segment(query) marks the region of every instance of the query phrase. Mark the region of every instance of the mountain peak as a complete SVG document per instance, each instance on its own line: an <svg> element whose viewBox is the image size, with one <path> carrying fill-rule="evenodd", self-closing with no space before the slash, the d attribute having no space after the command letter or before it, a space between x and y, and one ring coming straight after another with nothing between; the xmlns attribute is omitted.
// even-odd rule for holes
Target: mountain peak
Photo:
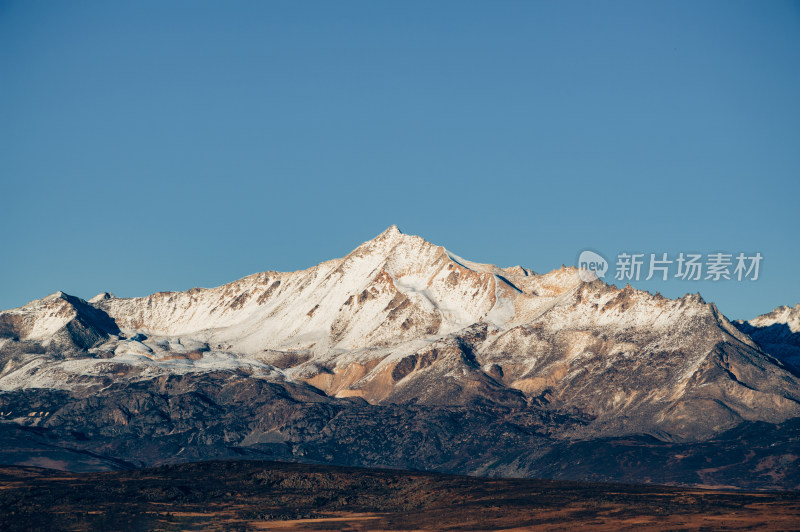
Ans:
<svg viewBox="0 0 800 532"><path fill-rule="evenodd" d="M402 232L396 224L392 224L392 225L388 227L385 231L383 231L382 235L394 235L403 234Z"/></svg>
<svg viewBox="0 0 800 532"><path fill-rule="evenodd" d="M59 291L53 293L48 295L41 299L42 302L47 302L54 301L60 299L65 299L69 296L64 292L59 290Z"/></svg>
<svg viewBox="0 0 800 532"><path fill-rule="evenodd" d="M793 307L786 305L782 305L767 313L748 321L751 326L758 327L764 327L785 325L792 333L800 333L800 304L797 304Z"/></svg>
<svg viewBox="0 0 800 532"><path fill-rule="evenodd" d="M377 236L371 240L373 241L377 241L392 240L402 236L407 236L400 230L397 225L393 224Z"/></svg>
<svg viewBox="0 0 800 532"><path fill-rule="evenodd" d="M112 293L108 292L103 292L98 294L89 300L88 302L92 304L95 303L105 300L109 299L113 299L115 297Z"/></svg>

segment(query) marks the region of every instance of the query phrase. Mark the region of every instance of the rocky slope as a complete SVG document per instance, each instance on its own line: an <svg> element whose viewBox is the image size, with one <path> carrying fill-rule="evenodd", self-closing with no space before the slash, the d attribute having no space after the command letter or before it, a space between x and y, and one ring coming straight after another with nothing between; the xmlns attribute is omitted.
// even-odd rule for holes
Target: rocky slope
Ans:
<svg viewBox="0 0 800 532"><path fill-rule="evenodd" d="M68 447L141 464L255 452L300 459L492 474L537 474L532 464L562 442L645 434L662 442L700 442L746 422L780 423L800 415L800 378L697 295L671 300L627 287L621 290L598 281L583 283L573 267L544 274L471 262L393 226L347 255L300 272L262 272L220 287L126 299L101 294L88 302L60 293L0 314L0 419L16 427L35 427ZM146 435L147 444L130 442Z"/></svg>

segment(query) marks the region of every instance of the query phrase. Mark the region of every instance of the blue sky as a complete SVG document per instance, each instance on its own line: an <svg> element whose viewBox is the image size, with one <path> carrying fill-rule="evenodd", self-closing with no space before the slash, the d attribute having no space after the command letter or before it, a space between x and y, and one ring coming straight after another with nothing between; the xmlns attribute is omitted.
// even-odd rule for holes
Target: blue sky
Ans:
<svg viewBox="0 0 800 532"><path fill-rule="evenodd" d="M758 282L637 282L634 286L674 297L698 291L731 318L751 317L780 305L800 302L798 227L800 220L800 3L796 2L58 2L0 1L0 222L3 254L0 263L0 308L11 308L60 289L87 299L103 290L127 296L221 284L257 271L301 269L344 254L393 223L472 260L547 270L575 262L582 249L595 249L613 261L618 252L760 252L764 257Z"/></svg>

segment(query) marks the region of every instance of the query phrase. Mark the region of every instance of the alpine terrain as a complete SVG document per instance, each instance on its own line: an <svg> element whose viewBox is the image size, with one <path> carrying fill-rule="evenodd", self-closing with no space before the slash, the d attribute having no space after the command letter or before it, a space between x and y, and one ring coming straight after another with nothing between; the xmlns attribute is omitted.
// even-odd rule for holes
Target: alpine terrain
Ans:
<svg viewBox="0 0 800 532"><path fill-rule="evenodd" d="M769 313L757 317L748 321L735 321L737 327L750 336L765 350L796 370L800 372L800 303L793 307L781 306Z"/></svg>
<svg viewBox="0 0 800 532"><path fill-rule="evenodd" d="M345 256L302 271L258 273L223 286L126 299L103 293L87 301L59 292L0 314L0 435L3 463L80 470L120 469L217 458L260 458L344 465L392 467L489 476L517 476L769 489L799 489L800 425L800 306L784 307L749 322L731 323L715 305L694 294L673 300L629 287L618 289L599 280L582 282L575 268L565 267L541 275L522 267L503 268L472 262L393 226Z"/></svg>

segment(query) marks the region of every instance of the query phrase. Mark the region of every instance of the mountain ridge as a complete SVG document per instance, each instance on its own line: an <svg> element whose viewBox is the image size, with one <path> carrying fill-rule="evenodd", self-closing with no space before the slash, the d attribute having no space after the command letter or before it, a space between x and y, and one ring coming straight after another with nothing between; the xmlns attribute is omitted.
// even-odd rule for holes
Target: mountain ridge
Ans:
<svg viewBox="0 0 800 532"><path fill-rule="evenodd" d="M769 312L747 321L738 320L733 323L740 330L754 339L763 350L774 356L793 370L796 374L800 375L800 302L793 307L782 305Z"/></svg>

